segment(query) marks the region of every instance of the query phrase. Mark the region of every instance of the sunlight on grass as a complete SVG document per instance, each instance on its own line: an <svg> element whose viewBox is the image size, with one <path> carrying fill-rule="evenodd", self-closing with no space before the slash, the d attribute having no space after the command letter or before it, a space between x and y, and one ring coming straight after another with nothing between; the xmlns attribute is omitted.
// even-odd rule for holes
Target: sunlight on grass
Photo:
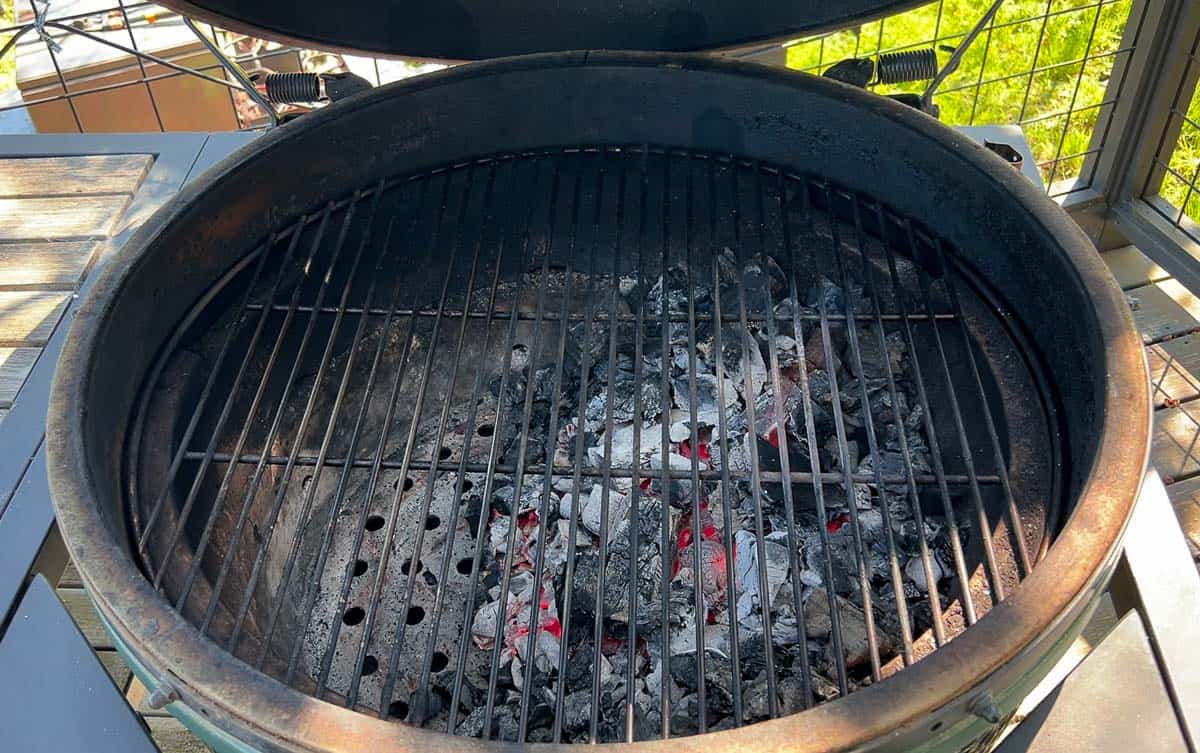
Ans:
<svg viewBox="0 0 1200 753"><path fill-rule="evenodd" d="M15 78L16 56L10 53L0 58L0 92L8 91L15 86ZM13 0L0 0L0 28L6 28L14 25ZM0 45L6 43L12 34L0 35Z"/></svg>
<svg viewBox="0 0 1200 753"><path fill-rule="evenodd" d="M960 68L943 84L936 99L943 122L952 125L1021 123L1047 183L1079 176L1118 52L1131 0L1007 0L989 29L985 30L965 54ZM949 48L961 43L987 7L976 0L947 0L831 35L801 41L788 49L788 67L818 73L842 58L937 45L943 65L950 56ZM879 91L921 91L925 84L912 84ZM1200 148L1199 132L1194 137Z"/></svg>

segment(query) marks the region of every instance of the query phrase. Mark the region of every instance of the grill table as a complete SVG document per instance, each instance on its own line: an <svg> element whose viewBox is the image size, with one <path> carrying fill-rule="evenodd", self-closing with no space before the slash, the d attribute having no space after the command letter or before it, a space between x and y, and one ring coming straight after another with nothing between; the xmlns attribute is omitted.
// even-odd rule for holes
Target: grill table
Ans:
<svg viewBox="0 0 1200 753"><path fill-rule="evenodd" d="M84 594L57 533L45 479L44 420L50 380L78 296L94 280L94 271L162 202L254 133L0 137L0 464L0 727L13 750L81 751L204 750L195 738L164 712L148 709L145 689L120 660ZM1195 752L1200 725L1200 673L1191 648L1200 636L1200 584L1187 548L1173 524L1173 505L1193 546L1200 545L1200 477L1171 485L1171 480L1200 470L1200 377L1200 302L1136 250L1127 246L1104 256L1135 305L1135 317L1146 341L1157 412L1153 459L1168 486L1150 473L1129 529L1124 557L1107 599L1070 653L1024 705L998 750L1005 752L1066 750ZM1024 173L1037 182L1037 170L1018 129L1011 127L963 128L972 138L1011 143L1025 155Z"/></svg>

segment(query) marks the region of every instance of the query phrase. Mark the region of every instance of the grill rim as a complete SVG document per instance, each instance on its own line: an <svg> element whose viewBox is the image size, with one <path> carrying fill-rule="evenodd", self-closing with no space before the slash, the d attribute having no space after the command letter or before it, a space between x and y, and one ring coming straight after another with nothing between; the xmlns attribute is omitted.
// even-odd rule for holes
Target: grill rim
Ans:
<svg viewBox="0 0 1200 753"><path fill-rule="evenodd" d="M1102 260L1075 223L1024 179L963 136L910 108L826 80L741 62L675 53L553 53L472 64L367 93L256 140L186 187L150 218L106 267L74 320L53 381L47 436L50 485L63 535L100 613L123 647L160 677L170 678L188 705L218 727L268 749L347 749L367 740L439 750L497 750L509 744L480 741L388 722L314 699L260 673L207 640L153 591L92 500L104 497L87 467L91 456L84 442L90 375L99 360L93 346L108 325L107 314L160 232L178 219L193 202L282 141L312 131L383 96L392 97L446 83L506 72L587 65L627 68L680 68L768 80L857 106L960 156L963 164L1009 193L1029 222L1057 242L1080 276L1101 341L1108 380L1099 411L1102 433L1071 516L1048 555L1016 591L957 639L892 679L803 712L702 738L705 744L807 750L848 749L873 743L906 747L926 734L928 725L945 717L947 730L967 735L969 690L1006 676L998 691L1013 687L1017 672L1044 658L1093 605L1116 563L1119 541L1146 469L1150 435L1150 398L1144 358L1131 314ZM701 737L634 743L641 750L659 749ZM226 716L219 720L208 717L214 707Z"/></svg>

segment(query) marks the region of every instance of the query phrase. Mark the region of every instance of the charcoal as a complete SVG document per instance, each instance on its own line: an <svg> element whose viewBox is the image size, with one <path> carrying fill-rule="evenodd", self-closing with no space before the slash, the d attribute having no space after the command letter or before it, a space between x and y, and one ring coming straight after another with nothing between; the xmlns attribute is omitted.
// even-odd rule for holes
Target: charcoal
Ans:
<svg viewBox="0 0 1200 753"><path fill-rule="evenodd" d="M847 667L854 668L870 662L867 623L862 609L841 596L836 596L844 656ZM826 660L832 665L836 662L831 634L832 625L828 595L826 591L818 589L812 592L805 603L805 621L806 635L810 638L830 638L825 649ZM881 656L886 656L892 650L893 642L887 633L876 629L875 634Z"/></svg>
<svg viewBox="0 0 1200 753"><path fill-rule="evenodd" d="M743 712L746 720L759 720L768 718L771 714L771 697L766 673L765 671L758 674L743 690Z"/></svg>
<svg viewBox="0 0 1200 753"><path fill-rule="evenodd" d="M581 732L589 727L592 709L591 696L591 689L575 691L566 695L563 702L562 727L568 732Z"/></svg>
<svg viewBox="0 0 1200 753"><path fill-rule="evenodd" d="M465 552L481 544L480 588L465 626L474 646L466 668L460 733L517 739L521 690L531 693L527 742L551 742L557 693L564 692L563 740L590 741L593 713L600 742L625 739L627 696L633 699L635 739L661 735L663 702L669 703L673 736L699 731L697 652L703 652L708 730L732 728L733 648L736 639L746 721L767 718L773 702L767 684L766 648L773 645L779 710L788 714L837 695L835 664L846 662L852 687L867 678L866 596L873 598L881 660L888 661L897 642L896 589L908 597L915 628L926 629L931 618L927 590L947 599L950 551L940 494L922 491L925 529L917 529L907 475L931 473L932 456L905 337L871 322L856 322L856 348L841 313L874 311L859 284L806 275L796 301L784 270L767 254L738 259L740 251L725 249L716 260L724 316L737 315L743 305L754 318L720 323L722 350L718 351L714 321L673 322L692 308L701 315L715 312L711 270L673 264L662 274L618 278L618 314L644 313L639 363L631 324L574 320L566 331L561 364L520 342L512 351L509 372L498 361L477 404L451 404L451 436L439 440L436 417L417 426L417 453L437 453L437 442L473 463L490 460L492 441L466 441L468 410L494 429L498 463L555 466L549 476L500 477L490 499L481 496L486 475L475 473L459 501ZM782 471L785 446L790 470L863 473L868 480L825 484L823 514L818 514L812 483L749 482L753 456L763 471ZM442 693L421 689L409 695L409 721L434 723L450 713ZM500 661L494 718L483 717L492 651ZM845 641L845 656L834 656L829 601L836 605ZM557 272L547 284L556 297L588 282ZM902 582L893 582L885 516L889 516ZM932 553L935 584L928 583L920 554L922 532ZM506 566L512 568L503 611L498 600ZM759 319L773 301L778 320L772 328ZM694 464L699 472L718 471L722 480L689 478ZM636 621L637 648L629 651L630 621ZM590 364L581 405L581 367ZM592 705L593 677L600 680L598 704ZM876 470L890 479L882 489L873 479ZM439 586L428 568L423 588ZM783 501L789 487L793 518ZM607 498L607 528L600 520ZM664 478L664 466L681 477ZM633 504L638 514L635 548Z"/></svg>
<svg viewBox="0 0 1200 753"><path fill-rule="evenodd" d="M740 530L735 533L735 574L738 597L736 608L739 622L749 620L755 612L761 613L763 602L760 590L759 549L757 538L750 531ZM789 572L789 558L785 535L781 533L768 534L763 544L766 555L766 572L769 592L766 601L768 607L772 607Z"/></svg>
<svg viewBox="0 0 1200 753"><path fill-rule="evenodd" d="M504 741L516 741L519 736L519 706L515 704L506 704L496 708L494 722L496 730L496 739Z"/></svg>
<svg viewBox="0 0 1200 753"><path fill-rule="evenodd" d="M724 380L723 391L715 374L697 373L692 379L687 376L674 379L672 383L675 405L690 417L693 382L696 395L696 415L701 424L714 425L719 424L719 411L723 408L728 412L738 403L738 391L729 379Z"/></svg>
<svg viewBox="0 0 1200 753"><path fill-rule="evenodd" d="M670 726L672 735L693 735L698 732L699 706L698 696L693 693L685 696L672 706L670 713Z"/></svg>
<svg viewBox="0 0 1200 753"><path fill-rule="evenodd" d="M641 408L643 421L651 419L663 409L661 386L657 380L644 377L640 385L635 382L632 373L618 372L618 377L611 394L612 408L612 420L616 423L628 423L634 419L637 396L641 395ZM589 430L597 431L607 424L610 393L605 387L601 392L590 399L587 405L586 417Z"/></svg>
<svg viewBox="0 0 1200 753"><path fill-rule="evenodd" d="M810 289L807 295L806 304L812 308L827 314L839 314L844 312L846 299L842 288L826 277L822 275Z"/></svg>
<svg viewBox="0 0 1200 753"><path fill-rule="evenodd" d="M444 711L446 704L440 694L432 692L427 688L419 688L410 695L409 706L409 712L406 722L419 725L436 717Z"/></svg>
<svg viewBox="0 0 1200 753"><path fill-rule="evenodd" d="M485 729L490 727L489 732L494 733L495 728L495 724L489 725L486 706L481 705L472 710L458 725L456 730L456 734L469 737L482 737Z"/></svg>
<svg viewBox="0 0 1200 753"><path fill-rule="evenodd" d="M921 593L928 593L929 587L923 560L919 558L912 558L905 564L904 573L913 583ZM948 575L936 556L930 556L930 563L935 582L939 581Z"/></svg>

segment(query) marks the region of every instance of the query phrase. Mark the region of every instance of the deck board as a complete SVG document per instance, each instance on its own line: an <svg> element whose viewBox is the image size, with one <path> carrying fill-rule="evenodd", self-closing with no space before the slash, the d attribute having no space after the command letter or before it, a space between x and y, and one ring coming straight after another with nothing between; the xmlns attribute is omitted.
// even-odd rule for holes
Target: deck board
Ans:
<svg viewBox="0 0 1200 753"><path fill-rule="evenodd" d="M46 343L58 322L70 298L69 294L60 292L18 291L0 291L0 347L40 347Z"/></svg>
<svg viewBox="0 0 1200 753"><path fill-rule="evenodd" d="M109 236L118 218L130 201L130 195L117 194L90 197L85 201L71 197L0 198L0 241L63 239L101 239Z"/></svg>
<svg viewBox="0 0 1200 753"><path fill-rule="evenodd" d="M1195 331L1200 328L1200 321L1163 288L1164 283L1160 282L1136 288L1127 292L1127 298L1132 301L1134 319L1143 340L1147 344Z"/></svg>
<svg viewBox="0 0 1200 753"><path fill-rule="evenodd" d="M111 640L85 591L80 588L60 588L57 591L58 596L92 647L99 650L103 649L112 650L114 647Z"/></svg>
<svg viewBox="0 0 1200 753"><path fill-rule="evenodd" d="M22 347L20 348L0 348L0 408L6 408L10 406L41 352L39 348Z"/></svg>
<svg viewBox="0 0 1200 753"><path fill-rule="evenodd" d="M3 160L0 164L0 198L39 196L70 196L102 194L131 194L143 180L154 159L148 154L115 154L111 155L87 155L71 157L29 157Z"/></svg>
<svg viewBox="0 0 1200 753"><path fill-rule="evenodd" d="M21 241L0 244L0 289L11 290L74 290L86 274L100 244L97 240L78 241Z"/></svg>
<svg viewBox="0 0 1200 753"><path fill-rule="evenodd" d="M1200 555L1200 477L1195 477L1173 484L1167 487L1169 497L1194 558Z"/></svg>
<svg viewBox="0 0 1200 753"><path fill-rule="evenodd" d="M1105 252L1102 257L1123 289L1127 290L1168 279L1170 275L1147 257L1140 250L1133 246L1126 246Z"/></svg>

